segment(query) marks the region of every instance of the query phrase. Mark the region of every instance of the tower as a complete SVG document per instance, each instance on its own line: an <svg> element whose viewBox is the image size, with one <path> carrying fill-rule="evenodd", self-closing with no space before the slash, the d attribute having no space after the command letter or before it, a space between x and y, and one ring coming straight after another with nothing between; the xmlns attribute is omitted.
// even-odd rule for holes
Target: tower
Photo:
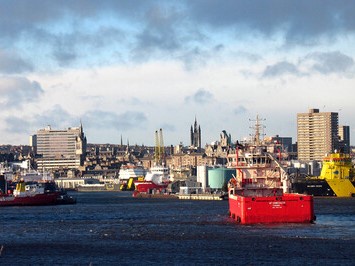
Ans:
<svg viewBox="0 0 355 266"><path fill-rule="evenodd" d="M332 112L319 112L319 109L310 109L308 113L297 113L297 128L298 150L298 159L307 161L314 160L322 160L325 154L333 152L334 150L338 148L338 113Z"/></svg>
<svg viewBox="0 0 355 266"><path fill-rule="evenodd" d="M191 125L190 133L191 143L191 147L200 150L201 148L201 129L199 125L197 124L197 120L195 116L195 121L193 126Z"/></svg>

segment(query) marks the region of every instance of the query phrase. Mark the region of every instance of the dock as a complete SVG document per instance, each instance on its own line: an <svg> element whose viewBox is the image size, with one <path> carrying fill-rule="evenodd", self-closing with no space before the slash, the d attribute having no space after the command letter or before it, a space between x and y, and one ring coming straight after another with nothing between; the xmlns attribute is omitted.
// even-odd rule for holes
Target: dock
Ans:
<svg viewBox="0 0 355 266"><path fill-rule="evenodd" d="M222 194L182 194L177 196L179 197L177 198L184 200L224 200L227 198Z"/></svg>

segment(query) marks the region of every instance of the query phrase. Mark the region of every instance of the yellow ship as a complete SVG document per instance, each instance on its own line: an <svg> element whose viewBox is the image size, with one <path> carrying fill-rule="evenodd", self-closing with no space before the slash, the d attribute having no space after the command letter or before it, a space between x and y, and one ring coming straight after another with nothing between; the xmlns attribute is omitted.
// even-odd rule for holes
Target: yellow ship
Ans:
<svg viewBox="0 0 355 266"><path fill-rule="evenodd" d="M319 177L313 177L304 179L300 179L294 180L293 184L293 190L298 193L303 193L316 196L326 196L349 197L355 197L355 178L353 165L349 154L337 153L333 153L324 158L321 173Z"/></svg>

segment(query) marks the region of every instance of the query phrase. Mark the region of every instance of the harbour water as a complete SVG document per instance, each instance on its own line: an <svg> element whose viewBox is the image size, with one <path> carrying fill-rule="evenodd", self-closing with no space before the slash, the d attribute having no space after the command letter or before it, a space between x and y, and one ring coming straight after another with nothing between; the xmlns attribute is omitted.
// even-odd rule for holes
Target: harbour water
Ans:
<svg viewBox="0 0 355 266"><path fill-rule="evenodd" d="M131 197L131 192L88 192L72 194L77 197L77 205L68 205L33 207L11 207L1 208L0 247L0 265L129 265L138 264L209 265L354 265L355 257L355 198L315 198L315 211L317 219L315 224L290 224L245 226L236 224L228 217L228 201L206 201L167 199L139 199Z"/></svg>

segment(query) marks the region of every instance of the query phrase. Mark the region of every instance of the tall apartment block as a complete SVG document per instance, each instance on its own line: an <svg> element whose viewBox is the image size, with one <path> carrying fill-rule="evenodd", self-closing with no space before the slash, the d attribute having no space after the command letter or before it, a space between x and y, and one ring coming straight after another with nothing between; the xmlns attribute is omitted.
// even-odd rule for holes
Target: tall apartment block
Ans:
<svg viewBox="0 0 355 266"><path fill-rule="evenodd" d="M37 132L36 137L32 137L32 140L36 140L36 142L32 144L37 155L36 157L37 167L39 171L47 171L62 170L77 169L82 166L85 159L86 147L87 142L84 134L82 125L79 127L74 127L63 130L54 130L49 126L43 129L39 129Z"/></svg>
<svg viewBox="0 0 355 266"><path fill-rule="evenodd" d="M319 112L319 109L310 109L308 113L297 113L297 127L298 149L298 159L306 161L315 160L322 160L325 154L333 152L334 150L338 148L338 113L332 112Z"/></svg>

